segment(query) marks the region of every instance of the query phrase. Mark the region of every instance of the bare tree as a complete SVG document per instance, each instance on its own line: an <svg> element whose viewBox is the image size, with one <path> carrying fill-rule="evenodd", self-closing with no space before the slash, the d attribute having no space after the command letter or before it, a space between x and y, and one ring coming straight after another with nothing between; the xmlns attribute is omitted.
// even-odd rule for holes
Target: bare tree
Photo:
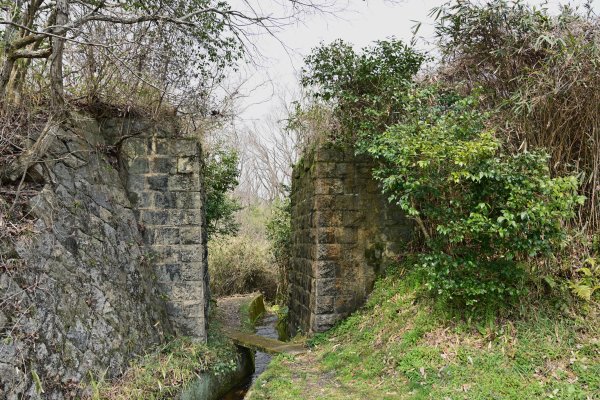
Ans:
<svg viewBox="0 0 600 400"><path fill-rule="evenodd" d="M101 55L120 67L120 72L136 78L136 83L140 82L161 92L161 96L170 95L190 95L189 88L207 80L217 80L224 66L234 63L252 44L251 36L259 31L275 35L277 30L308 12L327 12L336 1L271 0L273 4L279 4L282 15L275 15L261 8L261 2L248 0L236 1L240 9L235 9L225 2L213 0L146 0L134 2L114 0L17 0L4 7L4 17L0 21L3 27L2 66L0 70L0 98L5 99L25 78L23 67L27 68L31 62L16 64L18 60L49 59L49 80L53 103L58 106L64 102L64 79L63 62L65 54L75 49L84 54L93 54L96 60ZM136 46L137 59L133 60L122 50L130 50ZM95 50L91 52L82 51L81 45ZM139 50L145 45L150 51Z"/></svg>
<svg viewBox="0 0 600 400"><path fill-rule="evenodd" d="M64 33L59 28L55 31L56 35L51 38L52 52L50 58L50 76L51 98L53 107L58 108L63 105L64 94L63 81L63 57L65 41ZM69 4L68 0L56 0L55 13L55 20L56 26L61 27L67 26L69 15Z"/></svg>
<svg viewBox="0 0 600 400"><path fill-rule="evenodd" d="M299 137L296 131L287 129L287 122L290 110L286 108L289 101L282 95L279 100L279 107L273 110L270 118L261 123L255 123L248 127L243 128L237 138L241 164L241 171L240 184L236 193L250 201L263 200L268 202L285 197L291 184L292 168L296 162L300 151Z"/></svg>

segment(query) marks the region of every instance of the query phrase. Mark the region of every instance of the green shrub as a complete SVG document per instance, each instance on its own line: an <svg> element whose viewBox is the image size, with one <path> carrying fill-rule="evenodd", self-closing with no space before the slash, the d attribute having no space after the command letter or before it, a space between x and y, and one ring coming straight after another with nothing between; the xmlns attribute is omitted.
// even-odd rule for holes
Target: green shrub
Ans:
<svg viewBox="0 0 600 400"><path fill-rule="evenodd" d="M237 187L240 172L238 164L239 158L236 150L220 145L216 145L207 155L205 159L204 174L204 182L206 197L205 207L206 211L207 231L209 238L215 236L235 235L239 230L239 224L235 218L235 213L241 209L239 201L231 196L231 192Z"/></svg>
<svg viewBox="0 0 600 400"><path fill-rule="evenodd" d="M313 99L317 102L325 102L333 105L333 117L337 120L330 133L331 139L344 143L352 143L358 136L385 129L387 125L394 123L400 117L399 98L405 90L425 60L425 56L396 39L375 42L373 46L363 48L359 54L347 43L339 39L328 45L322 45L314 50L305 60L306 66L302 72L302 85L312 90Z"/></svg>
<svg viewBox="0 0 600 400"><path fill-rule="evenodd" d="M577 228L592 234L600 229L600 200L598 196L600 140L600 120L598 110L600 99L600 21L590 1L580 2L580 7L564 4L558 13L551 13L546 2L537 5L525 0L453 1L447 2L431 13L437 17L435 29L443 65L437 78L456 86L470 88L480 86L485 87L485 108L495 110L494 120L499 137L503 137L503 145L515 152L522 148L543 149L550 154L550 167L553 175L571 174L575 171L581 175L581 192L588 198L578 211Z"/></svg>
<svg viewBox="0 0 600 400"><path fill-rule="evenodd" d="M427 272L427 285L431 292L461 308L491 305L509 300L520 294L527 262L533 257L547 254L567 240L563 223L573 217L575 207L584 200L577 195L578 181L574 176L554 178L550 176L548 155L542 150L530 152L513 149L511 154L506 154L494 130L487 128L491 124L480 103L481 92L462 97L457 91L428 84L416 85L411 81L425 58L400 42L379 42L357 54L348 45L338 41L329 46L320 46L306 61L302 84L311 87L315 102L325 102L332 109L344 142L354 144L358 153L369 154L381 163L373 173L381 182L390 201L399 204L415 221L424 238L419 264ZM482 43L491 34L482 32Z"/></svg>
<svg viewBox="0 0 600 400"><path fill-rule="evenodd" d="M569 283L569 287L576 296L585 301L590 302L593 297L595 292L600 291L600 266L597 258L590 257L585 262L582 267L576 270L578 276Z"/></svg>
<svg viewBox="0 0 600 400"><path fill-rule="evenodd" d="M502 302L519 294L519 284L524 272L524 262L529 258L548 253L562 243L566 237L562 222L574 216L574 207L583 200L577 195L578 183L575 177L550 178L548 156L542 152L524 152L510 155L502 154L499 142L485 126L486 116L480 113L475 95L464 98L430 87L412 89L404 96L404 121L363 143L362 149L381 162L381 166L373 172L392 202L399 204L416 222L426 240L426 251L421 256L420 264L427 271L429 290L461 307Z"/></svg>

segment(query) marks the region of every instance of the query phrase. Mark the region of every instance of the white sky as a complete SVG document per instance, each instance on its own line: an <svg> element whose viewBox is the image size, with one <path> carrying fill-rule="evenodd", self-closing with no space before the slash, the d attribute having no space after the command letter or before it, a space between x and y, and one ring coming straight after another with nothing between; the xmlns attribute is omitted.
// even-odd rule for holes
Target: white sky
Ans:
<svg viewBox="0 0 600 400"><path fill-rule="evenodd" d="M332 15L317 15L306 17L302 23L287 27L277 35L280 42L267 35L258 35L253 38L253 42L263 57L256 66L247 65L232 82L246 81L240 90L244 97L237 102L240 120L246 125L256 124L260 125L279 108L281 103L280 96L285 95L289 102L298 90L298 74L303 64L303 58L321 42L329 43L336 39L340 38L353 44L358 48L366 46L374 41L394 36L408 43L412 37L412 28L417 20L423 23L418 34L425 39L418 45L423 48L427 39L432 39L433 31L433 20L428 15L431 9L446 2L446 0L402 0L393 2L381 0L348 0L349 7L343 12ZM550 8L556 10L559 0L549 0ZM246 0L230 0L234 8ZM540 4L544 0L529 0L533 4ZM265 5L267 0L256 0L258 4ZM573 0L571 4L581 4L582 0ZM599 8L597 0L593 8Z"/></svg>

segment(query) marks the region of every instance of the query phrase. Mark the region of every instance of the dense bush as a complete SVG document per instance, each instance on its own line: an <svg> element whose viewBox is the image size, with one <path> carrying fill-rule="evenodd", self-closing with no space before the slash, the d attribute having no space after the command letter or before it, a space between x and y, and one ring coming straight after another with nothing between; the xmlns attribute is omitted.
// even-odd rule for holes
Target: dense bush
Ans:
<svg viewBox="0 0 600 400"><path fill-rule="evenodd" d="M332 114L336 121L331 127L331 139L351 144L358 136L380 131L400 118L399 99L424 61L426 57L397 39L377 41L373 46L366 47L360 52L355 52L351 45L339 40L327 45L322 45L314 50L305 61L307 66L303 69L302 82L303 86L310 88L314 101L332 105Z"/></svg>
<svg viewBox="0 0 600 400"><path fill-rule="evenodd" d="M600 180L600 120L598 110L600 99L600 21L587 1L581 9L563 5L558 15L552 15L545 4L536 7L523 0L492 0L487 2L464 1L451 1L432 12L437 18L436 29L442 61L437 79L468 90L480 86L485 88L485 108L494 110L494 122L506 148L512 152L527 149L542 148L550 154L549 164L554 175L577 172L581 175L582 192L588 198L578 212L578 227L593 233L600 228L600 200L598 196Z"/></svg>
<svg viewBox="0 0 600 400"><path fill-rule="evenodd" d="M432 293L461 307L472 307L505 301L519 294L526 261L532 257L550 252L565 240L563 222L574 216L574 207L583 200L577 195L578 183L576 177L551 178L547 156L543 151L505 153L494 131L485 127L489 116L482 112L477 91L466 96L425 83L415 84L411 81L424 58L401 43L380 42L357 55L340 41L331 45L319 48L308 58L303 83L310 86L317 101L327 101L337 119L342 134L356 143L357 152L371 154L381 165L373 172L392 202L399 204L416 222L425 239L419 263L427 272L427 283Z"/></svg>
<svg viewBox="0 0 600 400"><path fill-rule="evenodd" d="M365 149L382 164L375 172L391 201L397 203L416 220L426 239L426 249L421 256L421 264L427 271L429 288L437 294L462 306L502 301L518 294L519 286L524 270L524 261L540 254L546 254L560 246L566 236L562 222L574 216L574 207L583 199L577 195L578 182L575 177L550 178L548 156L542 152L524 152L508 155L500 151L500 143L484 125L486 116L480 113L475 97L462 98L428 88L411 90L404 101L405 119L374 138Z"/></svg>

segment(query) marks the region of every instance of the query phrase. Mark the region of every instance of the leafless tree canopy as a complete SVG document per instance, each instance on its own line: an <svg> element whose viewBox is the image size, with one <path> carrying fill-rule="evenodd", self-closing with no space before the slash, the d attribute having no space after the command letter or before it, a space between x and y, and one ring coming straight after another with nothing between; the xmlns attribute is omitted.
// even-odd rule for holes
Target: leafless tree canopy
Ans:
<svg viewBox="0 0 600 400"><path fill-rule="evenodd" d="M224 68L233 65L245 53L252 49L252 36L258 33L275 35L280 28L309 13L318 12L335 12L335 0L274 0L267 2L245 0L235 1L235 8L226 2L213 0L148 0L134 1L112 0L16 0L5 4L0 22L1 42L0 97L4 102L19 102L26 90L32 93L49 93L53 106L62 106L66 98L78 100L98 100L127 103L134 97L143 103L158 106L167 103L181 111L209 110L209 89L222 79Z"/></svg>
<svg viewBox="0 0 600 400"><path fill-rule="evenodd" d="M297 136L292 132L285 131L281 126L281 121L272 120L261 126L256 124L241 137L241 151L242 173L238 193L242 199L258 198L268 202L285 197L291 184L292 172L292 167L297 160L299 152Z"/></svg>

